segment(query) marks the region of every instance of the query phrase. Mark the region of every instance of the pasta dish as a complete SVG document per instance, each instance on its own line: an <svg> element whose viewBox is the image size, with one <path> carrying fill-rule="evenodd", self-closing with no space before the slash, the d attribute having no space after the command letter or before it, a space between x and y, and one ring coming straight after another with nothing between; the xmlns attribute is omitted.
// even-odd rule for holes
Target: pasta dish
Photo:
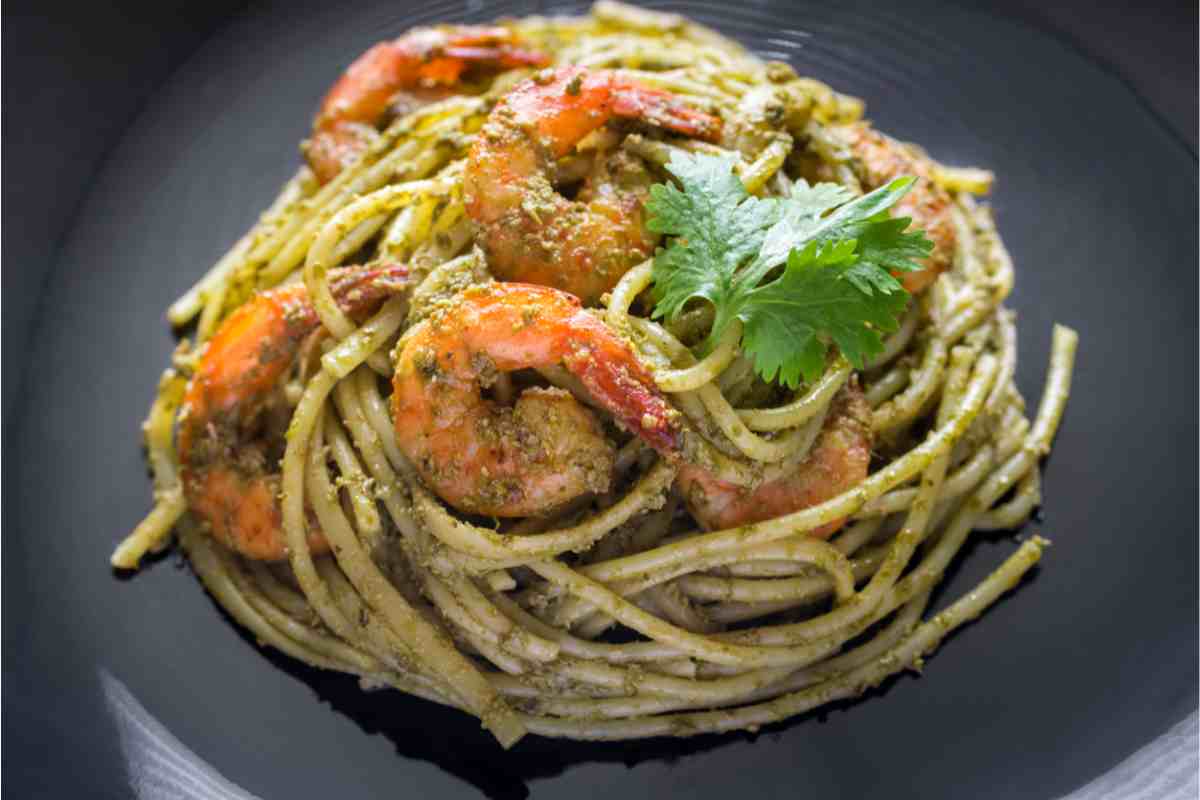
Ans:
<svg viewBox="0 0 1200 800"><path fill-rule="evenodd" d="M1046 386L1034 415L1015 386L1016 318L1004 306L1015 272L989 209L975 200L993 181L986 170L948 166L866 123L862 103L683 18L603 1L584 17L538 17L416 29L364 52L329 89L302 148L305 162L247 234L167 311L172 324L189 327L160 383L143 430L154 481L154 508L113 553L114 567L134 570L144 556L177 542L213 598L260 642L313 666L358 676L364 689L394 688L474 714L505 748L527 733L581 739L621 739L754 729L857 694L924 659L954 629L979 615L1037 564L1048 542L1029 536L976 588L933 613L929 597L972 532L1017 529L1040 503L1039 459L1047 453L1066 404L1077 335L1056 325Z"/></svg>

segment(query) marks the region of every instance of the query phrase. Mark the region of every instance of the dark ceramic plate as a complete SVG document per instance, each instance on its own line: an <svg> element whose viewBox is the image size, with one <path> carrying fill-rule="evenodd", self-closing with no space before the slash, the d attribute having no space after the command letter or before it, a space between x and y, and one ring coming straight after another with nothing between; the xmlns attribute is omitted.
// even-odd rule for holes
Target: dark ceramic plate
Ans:
<svg viewBox="0 0 1200 800"><path fill-rule="evenodd" d="M871 119L948 162L991 166L999 176L993 204L1018 265L1019 387L1038 398L1054 320L1075 326L1082 338L1072 401L1045 474L1046 503L1039 521L1026 528L1055 541L1040 570L992 611L948 640L921 675L894 679L862 698L749 735L588 746L532 738L503 754L472 720L394 693L361 694L349 678L319 673L258 649L228 621L174 557L163 558L132 580L119 580L106 568L110 549L147 509L149 488L137 427L174 343L161 312L240 234L297 165L296 145L324 88L364 46L423 21L477 19L539 10L531 3L437 4L414 11L394 2L255 7L212 36L152 97L95 175L49 275L31 339L32 365L15 424L8 427L4 551L4 782L24 796L206 796L245 791L265 797L522 796L769 796L1057 797L1092 779L1187 715L1197 703L1196 344L1197 175L1195 158L1122 83L1056 39L1000 17L948 4L865 9L842 2L697 4L688 12L751 46L867 100ZM953 569L939 603L968 589L1015 547L1011 536L979 536Z"/></svg>

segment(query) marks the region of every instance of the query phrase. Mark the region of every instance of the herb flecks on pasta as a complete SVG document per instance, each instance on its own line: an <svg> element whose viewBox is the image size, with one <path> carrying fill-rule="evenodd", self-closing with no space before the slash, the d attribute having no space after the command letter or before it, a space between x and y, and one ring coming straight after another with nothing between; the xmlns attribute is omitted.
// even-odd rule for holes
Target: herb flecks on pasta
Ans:
<svg viewBox="0 0 1200 800"><path fill-rule="evenodd" d="M154 481L154 507L111 557L124 570L177 540L214 599L261 643L314 666L359 676L365 689L394 688L475 714L506 748L528 733L582 739L621 739L754 729L859 692L923 660L955 628L979 615L1039 561L1047 542L1032 536L973 590L930 617L928 599L973 531L1019 527L1041 500L1038 460L1047 453L1066 405L1077 335L1056 325L1047 381L1033 418L1015 384L1016 318L1003 307L1015 270L981 195L991 186L990 172L945 166L863 121L863 104L683 18L603 1L584 17L526 17L497 25L421 28L366 51L325 96L305 148L307 160L255 225L167 313L176 326L192 325L160 383L143 430Z"/></svg>

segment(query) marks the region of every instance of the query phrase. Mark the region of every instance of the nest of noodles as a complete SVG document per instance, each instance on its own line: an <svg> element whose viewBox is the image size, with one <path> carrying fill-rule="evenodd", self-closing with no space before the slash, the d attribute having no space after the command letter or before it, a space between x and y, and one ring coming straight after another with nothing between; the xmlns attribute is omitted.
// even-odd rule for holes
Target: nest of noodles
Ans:
<svg viewBox="0 0 1200 800"><path fill-rule="evenodd" d="M302 168L259 221L168 314L177 325L195 320L197 345L256 290L299 278L308 284L329 335L319 366L288 386L293 408L282 472L283 517L290 558L280 565L248 561L215 542L186 510L172 434L195 350L182 349L163 379L144 431L155 479L155 507L114 556L114 565L130 566L177 534L195 570L217 601L261 642L314 666L359 675L367 687L389 686L473 713L508 747L526 732L582 739L617 739L751 729L860 692L920 660L957 626L979 614L1037 562L1047 542L1028 539L974 590L927 618L929 594L972 531L1015 528L1028 517L1040 497L1037 461L1048 449L1066 400L1076 336L1056 327L1049 375L1038 413L1031 421L1015 385L1016 337L1013 316L1001 306L1013 283L1013 268L988 210L972 199L991 179L980 171L946 167L897 142L947 194L956 243L949 271L918 298L880 356L860 374L875 440L872 468L864 482L816 506L734 529L704 531L689 518L672 486L676 470L627 437L617 457L616 489L547 515L503 527L456 514L428 492L393 442L386 395L391 349L412 325L466 286L487 278L461 192L465 154L494 102L524 75L518 70L402 116L377 135L363 156L322 187ZM860 190L864 174L844 134L862 115L862 103L777 63L764 63L717 33L680 18L603 1L582 18L529 17L504 23L558 63L617 69L722 116L727 132L719 146L676 140L644 131L621 137L619 146L659 171L675 148L725 152L752 193L786 194L795 180L815 174ZM701 439L707 463L735 478L758 474L772 461L803 459L850 368L836 359L819 380L792 394L758 380L732 340L698 361L691 348L712 321L700 310L667 327L649 321L640 300L650 280L646 266L629 271L598 314L629 339ZM409 295L390 301L361 325L349 320L329 298L325 276L337 263L404 260L421 279ZM307 505L313 508L333 554L315 557L306 542ZM545 369L537 380L579 393L567 374ZM806 534L840 519L848 521L828 542Z"/></svg>

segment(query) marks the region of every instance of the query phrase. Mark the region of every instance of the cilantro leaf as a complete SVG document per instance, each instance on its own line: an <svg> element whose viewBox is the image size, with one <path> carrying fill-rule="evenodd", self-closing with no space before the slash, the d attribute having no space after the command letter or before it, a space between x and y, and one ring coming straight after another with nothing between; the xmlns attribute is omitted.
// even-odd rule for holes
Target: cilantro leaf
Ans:
<svg viewBox="0 0 1200 800"><path fill-rule="evenodd" d="M897 318L905 309L909 297L902 291L884 294L865 293L845 277L856 255L836 247L819 250L816 242L811 242L801 250L792 249L782 274L774 281L749 291L739 306L738 318L744 323L742 348L754 358L756 370L765 380L776 380L793 388L803 381L815 381L824 370L830 341L834 342L850 362L860 367L883 348L879 333L895 331L898 326Z"/></svg>
<svg viewBox="0 0 1200 800"><path fill-rule="evenodd" d="M760 250L764 232L778 217L778 201L751 197L732 170L733 162L724 158L676 153L667 168L679 179L682 190L670 184L652 185L646 206L651 215L646 224L651 231L676 236L673 244L656 256L652 269L659 299L654 312L655 317L675 318L691 298L705 298L720 312L735 293L733 281L739 267Z"/></svg>
<svg viewBox="0 0 1200 800"><path fill-rule="evenodd" d="M824 183L812 186L801 180L794 188L790 200L782 210L777 221L768 231L755 265L767 270L784 262L792 248L818 230L822 215L829 210L852 200L854 196L850 190L838 184Z"/></svg>
<svg viewBox="0 0 1200 800"><path fill-rule="evenodd" d="M856 240L859 256L856 284L866 291L878 290L888 294L901 288L889 271L916 271L923 268L912 259L928 256L933 244L919 231L904 233L911 221L907 218L892 219L886 211L909 191L916 178L898 178L867 194L854 199L850 191L836 184L809 185L803 181L797 183L778 220L767 233L763 249L755 263L749 267L747 275L759 278L784 261L791 250L811 241L822 247L845 240ZM869 275L872 267L877 268L879 275Z"/></svg>
<svg viewBox="0 0 1200 800"><path fill-rule="evenodd" d="M647 205L649 229L675 238L657 252L652 269L657 301L653 317L675 319L690 301L703 298L714 306L715 316L709 342L716 342L735 318L743 322L742 348L753 357L757 374L793 387L820 376L831 342L858 368L882 348L881 333L895 330L909 296L892 273L922 269L916 260L927 256L933 247L920 230L908 231L908 218L891 218L887 212L910 188L915 178L899 178L859 198L840 185L798 183L788 198L756 198L747 192L727 158L682 153L674 155L667 168L679 183L653 185Z"/></svg>

